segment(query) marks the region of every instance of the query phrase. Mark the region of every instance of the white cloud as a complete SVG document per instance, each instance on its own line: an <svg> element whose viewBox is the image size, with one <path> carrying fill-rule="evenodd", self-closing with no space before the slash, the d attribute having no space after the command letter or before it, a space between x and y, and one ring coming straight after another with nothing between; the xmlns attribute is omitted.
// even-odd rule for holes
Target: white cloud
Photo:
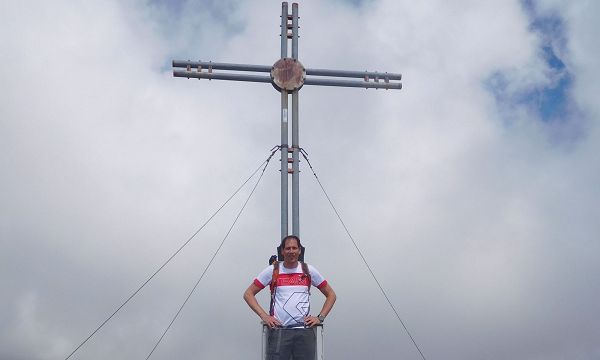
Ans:
<svg viewBox="0 0 600 360"><path fill-rule="evenodd" d="M451 359L586 359L598 356L595 300L600 290L594 283L598 204L597 125L598 114L593 12L593 3L536 2L539 11L556 11L565 23L567 44L561 58L575 78L571 94L579 108L567 122L585 118L582 134L567 144L553 142L549 126L519 107L500 108L485 81L503 71L511 93L549 84L554 78L540 51L541 35L532 31L521 3L435 2L373 1L356 7L340 2L301 3L300 58L306 67L403 72L405 88L401 92L304 87L301 98L301 142L343 217L427 357ZM166 68L172 58L271 64L279 55L279 2L182 2L180 12L159 3L47 3L31 1L1 4L2 102L0 109L0 232L3 251L0 256L0 285L3 289L0 357L39 359L59 356L73 348L212 213L279 140L278 115L279 97L269 85L174 79ZM239 358L239 352L258 354L260 335L256 318L241 300L241 293L267 260L279 235L278 160L274 159L252 201L209 273L155 355ZM327 323L326 356L354 359L367 356L419 358L331 213L303 161L302 184L302 235L310 251L307 259L328 276L340 299ZM236 202L196 239L187 250L80 351L84 358L132 358L147 354L223 237L243 199Z"/></svg>

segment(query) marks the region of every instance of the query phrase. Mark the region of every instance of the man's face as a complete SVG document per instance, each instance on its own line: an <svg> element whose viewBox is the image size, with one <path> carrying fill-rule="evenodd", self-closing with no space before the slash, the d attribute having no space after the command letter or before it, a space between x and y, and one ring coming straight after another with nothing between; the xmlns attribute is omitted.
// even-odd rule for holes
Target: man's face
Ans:
<svg viewBox="0 0 600 360"><path fill-rule="evenodd" d="M294 262L298 261L298 258L300 254L300 249L296 240L297 239L289 239L285 241L283 250L284 260L287 262Z"/></svg>

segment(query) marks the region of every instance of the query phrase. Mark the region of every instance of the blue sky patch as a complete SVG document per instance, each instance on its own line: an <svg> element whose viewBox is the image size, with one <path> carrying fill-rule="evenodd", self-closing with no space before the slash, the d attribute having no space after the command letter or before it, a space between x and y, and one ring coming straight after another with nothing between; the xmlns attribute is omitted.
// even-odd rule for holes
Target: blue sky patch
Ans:
<svg viewBox="0 0 600 360"><path fill-rule="evenodd" d="M540 120L547 123L566 122L573 107L570 92L574 79L562 58L567 54L566 47L567 42L564 22L558 13L547 13L541 14L536 10L535 0L522 0L522 6L530 21L529 30L539 36L541 40L541 46L539 50L550 72L550 81L546 84L509 91L509 76L501 71L497 72L488 78L485 85L494 95L500 107L506 112L525 107L531 113L537 115Z"/></svg>

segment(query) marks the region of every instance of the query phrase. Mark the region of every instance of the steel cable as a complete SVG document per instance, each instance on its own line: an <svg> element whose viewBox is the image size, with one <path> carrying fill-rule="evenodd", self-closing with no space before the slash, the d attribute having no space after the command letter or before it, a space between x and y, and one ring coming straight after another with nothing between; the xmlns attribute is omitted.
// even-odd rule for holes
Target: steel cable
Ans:
<svg viewBox="0 0 600 360"><path fill-rule="evenodd" d="M300 149L303 156L310 168L317 182L344 229L370 273L386 300L409 337L422 358L424 360L426 360L426 358L402 319L389 298L383 287L377 278L357 244L333 203L317 175L309 160L306 152L304 149Z"/></svg>
<svg viewBox="0 0 600 360"><path fill-rule="evenodd" d="M263 167L263 171L261 174L261 178L264 173L264 170L275 153L281 146L276 146L271 149L271 153L269 157L260 164L252 173L233 193L191 236L147 279L109 316L88 336L64 359L67 360L70 358L86 343L107 323L131 300L176 256L182 251L184 247L188 245L195 237L235 196L256 174Z"/></svg>
<svg viewBox="0 0 600 360"><path fill-rule="evenodd" d="M162 334L146 358L148 360L162 341L166 334L178 317L190 298L193 294L215 259L238 220L255 191L261 180L268 165L276 150L273 150L271 154L267 160L257 181L241 208L223 239L203 271L201 275L174 316L171 321ZM279 148L277 147L273 149Z"/></svg>

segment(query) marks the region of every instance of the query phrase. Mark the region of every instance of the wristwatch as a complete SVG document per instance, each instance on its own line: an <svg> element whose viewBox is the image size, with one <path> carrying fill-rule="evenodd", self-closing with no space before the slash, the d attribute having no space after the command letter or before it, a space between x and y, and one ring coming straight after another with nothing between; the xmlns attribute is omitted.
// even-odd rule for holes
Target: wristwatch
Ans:
<svg viewBox="0 0 600 360"><path fill-rule="evenodd" d="M325 316L323 316L320 314L318 314L317 317L319 319L320 323L323 323L325 319Z"/></svg>

